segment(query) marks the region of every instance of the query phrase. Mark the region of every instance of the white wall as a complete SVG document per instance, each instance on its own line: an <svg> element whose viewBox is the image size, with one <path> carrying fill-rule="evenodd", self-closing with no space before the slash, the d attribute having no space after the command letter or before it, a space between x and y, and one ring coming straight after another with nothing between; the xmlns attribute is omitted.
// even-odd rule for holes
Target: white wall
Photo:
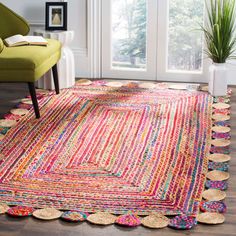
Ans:
<svg viewBox="0 0 236 236"><path fill-rule="evenodd" d="M236 85L236 61L232 61L228 62L229 73L228 80L228 84L232 85Z"/></svg>
<svg viewBox="0 0 236 236"><path fill-rule="evenodd" d="M74 52L76 69L76 77L88 77L88 69L87 46L87 19L86 0L68 0L68 30L75 30L75 37L73 42L70 46ZM14 0L2 0L1 2L22 16L30 23L32 31L35 29L44 28L45 16L45 2L48 0L22 0L18 1Z"/></svg>

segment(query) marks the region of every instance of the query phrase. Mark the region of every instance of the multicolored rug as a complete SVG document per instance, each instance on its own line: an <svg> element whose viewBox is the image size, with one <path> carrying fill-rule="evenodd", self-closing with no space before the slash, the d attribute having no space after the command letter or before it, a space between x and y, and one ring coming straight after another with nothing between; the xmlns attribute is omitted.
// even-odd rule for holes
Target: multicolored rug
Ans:
<svg viewBox="0 0 236 236"><path fill-rule="evenodd" d="M172 90L159 86L150 89L140 88L132 84L118 88L104 86L96 81L93 85L84 86L80 84L70 89L62 90L60 95L56 95L52 92L39 96L41 119L35 119L32 106L29 113L19 120L15 126L10 129L0 143L0 195L1 201L10 205L23 205L37 208L52 207L64 210L77 210L85 212L93 212L104 211L116 214L121 214L131 211L140 215L145 215L156 212L168 215L184 214L196 216L198 212L208 167L208 155L211 145L212 106L213 98L205 92ZM31 107L27 104L20 104L21 108ZM8 115L8 119L14 119Z"/></svg>

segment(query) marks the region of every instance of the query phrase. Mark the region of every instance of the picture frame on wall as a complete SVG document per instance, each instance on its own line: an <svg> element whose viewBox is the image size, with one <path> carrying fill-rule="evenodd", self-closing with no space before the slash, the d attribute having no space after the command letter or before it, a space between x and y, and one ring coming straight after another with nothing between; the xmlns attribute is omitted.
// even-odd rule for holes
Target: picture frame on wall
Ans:
<svg viewBox="0 0 236 236"><path fill-rule="evenodd" d="M49 31L58 30L62 30L66 31L67 29L67 2L46 2L46 18L45 29Z"/></svg>

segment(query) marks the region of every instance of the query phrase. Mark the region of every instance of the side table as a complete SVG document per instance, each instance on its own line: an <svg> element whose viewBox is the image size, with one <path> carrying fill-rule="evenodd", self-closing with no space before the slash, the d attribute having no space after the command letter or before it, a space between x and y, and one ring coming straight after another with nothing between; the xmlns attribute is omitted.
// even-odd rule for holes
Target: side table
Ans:
<svg viewBox="0 0 236 236"><path fill-rule="evenodd" d="M53 31L35 30L33 35L40 36L41 36L45 38L55 39L61 42L62 46L61 57L60 61L58 63L58 73L59 83L60 89L72 87L75 83L75 69L74 56L72 51L69 47L68 45L73 41L74 37L74 31ZM51 71L50 71L45 74L36 84L38 88L46 89L50 89L50 90L54 89L53 77L52 76Z"/></svg>

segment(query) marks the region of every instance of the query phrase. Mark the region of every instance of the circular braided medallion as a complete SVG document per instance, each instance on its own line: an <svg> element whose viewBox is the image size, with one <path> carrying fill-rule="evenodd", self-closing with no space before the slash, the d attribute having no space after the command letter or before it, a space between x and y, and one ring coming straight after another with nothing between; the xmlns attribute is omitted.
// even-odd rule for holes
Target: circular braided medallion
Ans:
<svg viewBox="0 0 236 236"><path fill-rule="evenodd" d="M201 91L208 92L209 90L208 86L202 86L200 89Z"/></svg>
<svg viewBox="0 0 236 236"><path fill-rule="evenodd" d="M169 219L163 215L157 214L154 214L147 216L142 219L141 222L143 226L150 228L163 228L167 227L169 223Z"/></svg>
<svg viewBox="0 0 236 236"><path fill-rule="evenodd" d="M102 86L106 84L106 81L104 80L95 80L97 81L93 81L93 85L98 86Z"/></svg>
<svg viewBox="0 0 236 236"><path fill-rule="evenodd" d="M76 82L77 85L82 85L86 86L87 85L91 85L92 83L93 82L87 79L81 79L77 81Z"/></svg>
<svg viewBox="0 0 236 236"><path fill-rule="evenodd" d="M230 140L220 139L215 139L211 141L211 143L213 146L220 147L226 147L230 145L231 144Z"/></svg>
<svg viewBox="0 0 236 236"><path fill-rule="evenodd" d="M224 215L223 215L219 213L204 212L206 213L202 213L197 216L197 220L199 223L208 224L220 224L224 223L225 219Z"/></svg>
<svg viewBox="0 0 236 236"><path fill-rule="evenodd" d="M219 126L223 126L230 127L230 121L228 120L226 121L214 121L214 125Z"/></svg>
<svg viewBox="0 0 236 236"><path fill-rule="evenodd" d="M231 128L230 127L220 126L213 126L212 129L213 132L220 133L226 133L230 132Z"/></svg>
<svg viewBox="0 0 236 236"><path fill-rule="evenodd" d="M32 105L33 103L31 99L29 98L25 98L20 101L25 104Z"/></svg>
<svg viewBox="0 0 236 236"><path fill-rule="evenodd" d="M115 223L116 218L117 217L109 213L101 212L97 212L99 213L92 214L87 217L87 221L89 221L91 223L99 225L109 225Z"/></svg>
<svg viewBox="0 0 236 236"><path fill-rule="evenodd" d="M185 215L179 215L181 216L177 216L171 219L169 225L170 227L178 229L190 229L194 227L197 223L196 218L194 217L189 216Z"/></svg>
<svg viewBox="0 0 236 236"><path fill-rule="evenodd" d="M214 114L213 116L212 114L212 119L216 121L225 121L230 120L230 116L228 115Z"/></svg>
<svg viewBox="0 0 236 236"><path fill-rule="evenodd" d="M0 126L0 134L5 135L6 135L10 128L11 127L4 127Z"/></svg>
<svg viewBox="0 0 236 236"><path fill-rule="evenodd" d="M34 208L25 206L16 206L14 207L13 207L9 209L8 208L7 214L15 217L20 217L31 216L34 210Z"/></svg>
<svg viewBox="0 0 236 236"><path fill-rule="evenodd" d="M114 87L118 88L123 86L123 83L121 82L116 81L118 82L114 81L111 81L113 82L107 82L105 85L109 87Z"/></svg>
<svg viewBox="0 0 236 236"><path fill-rule="evenodd" d="M221 201L210 201L208 202L201 202L200 206L200 210L203 212L210 212L225 213L227 208L226 207L225 203Z"/></svg>
<svg viewBox="0 0 236 236"><path fill-rule="evenodd" d="M226 197L226 193L223 191L216 189L207 189L209 190L205 190L202 195L202 197L208 201L220 201L225 199Z"/></svg>
<svg viewBox="0 0 236 236"><path fill-rule="evenodd" d="M14 120L12 120L0 119L0 126L3 127L9 128L15 126L17 122Z"/></svg>
<svg viewBox="0 0 236 236"><path fill-rule="evenodd" d="M4 119L10 120L14 120L17 121L21 119L21 116L12 114L10 113L4 115Z"/></svg>
<svg viewBox="0 0 236 236"><path fill-rule="evenodd" d="M219 162L219 163L223 162L227 162L231 160L231 157L229 155L221 154L212 154L208 156L208 160L215 162Z"/></svg>
<svg viewBox="0 0 236 236"><path fill-rule="evenodd" d="M230 101L230 99L226 97L214 97L213 99L214 103L229 103Z"/></svg>
<svg viewBox="0 0 236 236"><path fill-rule="evenodd" d="M213 113L216 114L226 115L230 115L231 113L232 112L228 109L213 109Z"/></svg>
<svg viewBox="0 0 236 236"><path fill-rule="evenodd" d="M230 108L230 105L226 103L215 103L211 106L213 106L213 108L218 109L226 109Z"/></svg>
<svg viewBox="0 0 236 236"><path fill-rule="evenodd" d="M82 212L74 211L67 211L63 213L61 217L61 219L66 220L64 221L75 222L81 222L86 220L87 216L88 215Z"/></svg>
<svg viewBox="0 0 236 236"><path fill-rule="evenodd" d="M37 93L36 96L37 100L39 100L43 98L44 96L44 94L41 94ZM25 98L31 99L31 95L29 95Z"/></svg>
<svg viewBox="0 0 236 236"><path fill-rule="evenodd" d="M11 113L15 115L23 116L29 113L30 112L26 109L14 109L10 110Z"/></svg>
<svg viewBox="0 0 236 236"><path fill-rule="evenodd" d="M172 84L174 85L169 85L169 89L176 90L187 90L187 85L181 84Z"/></svg>
<svg viewBox="0 0 236 236"><path fill-rule="evenodd" d="M155 88L159 90L163 90L168 89L169 85L168 87L168 84L164 83L157 83L155 86Z"/></svg>
<svg viewBox="0 0 236 236"><path fill-rule="evenodd" d="M40 94L41 95L45 95L49 93L49 90L41 89L36 89L37 95Z"/></svg>
<svg viewBox="0 0 236 236"><path fill-rule="evenodd" d="M115 222L117 224L130 227L135 227L140 225L141 224L141 220L140 219L137 215L131 213L127 213L129 214L122 215L118 217L117 218Z"/></svg>
<svg viewBox="0 0 236 236"><path fill-rule="evenodd" d="M18 108L25 109L29 110L32 106L33 105L23 103L19 103L16 107Z"/></svg>
<svg viewBox="0 0 236 236"><path fill-rule="evenodd" d="M210 151L211 153L218 154L224 154L229 155L230 151L229 146L227 147L221 147L211 146Z"/></svg>
<svg viewBox="0 0 236 236"><path fill-rule="evenodd" d="M52 220L60 218L62 214L62 212L56 209L52 208L43 208L45 209L40 209L33 212L33 216L36 218L43 220Z"/></svg>
<svg viewBox="0 0 236 236"><path fill-rule="evenodd" d="M139 86L140 88L147 89L152 89L156 88L156 84L152 83L151 83L145 82L147 83L140 83Z"/></svg>
<svg viewBox="0 0 236 236"><path fill-rule="evenodd" d="M205 184L206 188L213 189L226 190L228 187L228 182L226 181L217 181L207 180Z"/></svg>
<svg viewBox="0 0 236 236"><path fill-rule="evenodd" d="M127 88L138 88L139 86L140 85L136 82L129 82L123 85L123 86Z"/></svg>
<svg viewBox="0 0 236 236"><path fill-rule="evenodd" d="M212 134L212 138L215 139L221 139L230 140L231 138L231 137L230 133L217 133L213 132Z"/></svg>
<svg viewBox="0 0 236 236"><path fill-rule="evenodd" d="M5 213L10 209L8 205L4 204L0 204L0 214L4 214Z"/></svg>
<svg viewBox="0 0 236 236"><path fill-rule="evenodd" d="M229 163L221 162L214 162L210 161L208 164L208 170L213 170L228 171L229 169Z"/></svg>
<svg viewBox="0 0 236 236"><path fill-rule="evenodd" d="M209 179L213 181L223 181L229 179L230 176L228 172L221 171L217 170L213 170L213 171L208 172L206 176Z"/></svg>
<svg viewBox="0 0 236 236"><path fill-rule="evenodd" d="M229 109L230 108L230 104L222 102L217 102L219 103L213 103L212 107L216 109Z"/></svg>

